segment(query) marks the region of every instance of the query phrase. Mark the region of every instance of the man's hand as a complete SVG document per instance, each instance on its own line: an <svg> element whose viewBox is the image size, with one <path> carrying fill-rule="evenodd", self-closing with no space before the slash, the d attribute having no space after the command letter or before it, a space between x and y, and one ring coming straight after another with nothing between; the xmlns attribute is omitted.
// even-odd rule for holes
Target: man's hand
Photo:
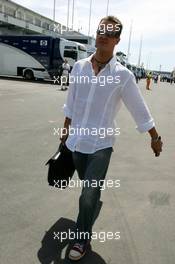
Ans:
<svg viewBox="0 0 175 264"><path fill-rule="evenodd" d="M67 117L66 116L64 123L64 129L65 133L61 135L60 139L63 144L64 144L68 137L69 133L69 128L71 124L71 119Z"/></svg>
<svg viewBox="0 0 175 264"><path fill-rule="evenodd" d="M158 134L158 132L157 132L155 127L153 127L148 131L151 137L151 147L156 157L157 157L161 154L159 153L162 152L162 148L163 142L162 143L161 138Z"/></svg>
<svg viewBox="0 0 175 264"><path fill-rule="evenodd" d="M159 153L162 152L162 148L163 142L161 141L161 137L160 136L156 138L158 139L156 139L152 138L151 143L151 148L153 149L153 153L154 152L156 157L157 157L161 154Z"/></svg>

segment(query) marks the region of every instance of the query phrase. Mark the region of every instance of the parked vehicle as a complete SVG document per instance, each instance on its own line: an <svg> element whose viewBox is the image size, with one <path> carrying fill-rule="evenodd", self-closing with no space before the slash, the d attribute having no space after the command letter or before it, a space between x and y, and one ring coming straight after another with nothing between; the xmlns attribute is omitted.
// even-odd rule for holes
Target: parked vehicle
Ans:
<svg viewBox="0 0 175 264"><path fill-rule="evenodd" d="M5 35L0 35L0 75L9 76L20 76L28 80L37 79L50 79L54 76L60 76L61 74L62 64L65 58L67 58L71 67L79 59L87 56L86 47L82 44L78 43L61 38L56 38L49 36L35 35Z"/></svg>

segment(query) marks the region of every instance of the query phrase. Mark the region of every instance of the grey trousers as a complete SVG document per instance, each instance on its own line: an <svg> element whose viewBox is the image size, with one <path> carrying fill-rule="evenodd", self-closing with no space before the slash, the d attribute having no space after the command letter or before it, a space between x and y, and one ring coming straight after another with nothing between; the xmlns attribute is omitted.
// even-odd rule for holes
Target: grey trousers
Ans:
<svg viewBox="0 0 175 264"><path fill-rule="evenodd" d="M113 149L114 148L111 147L99 150L92 154L86 154L78 152L73 152L73 158L76 169L80 180L83 180L89 182L83 186L81 195L79 199L79 212L76 223L76 240L79 241L85 240L89 240L92 233L92 227L99 214L101 207L102 203L100 200L101 192L101 188L103 181L105 178ZM94 188L93 182L96 183Z"/></svg>

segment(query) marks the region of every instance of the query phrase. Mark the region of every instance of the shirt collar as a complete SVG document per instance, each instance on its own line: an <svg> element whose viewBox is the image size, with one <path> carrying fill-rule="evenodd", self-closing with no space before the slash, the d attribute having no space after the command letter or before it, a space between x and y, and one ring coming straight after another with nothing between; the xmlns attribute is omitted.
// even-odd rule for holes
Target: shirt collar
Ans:
<svg viewBox="0 0 175 264"><path fill-rule="evenodd" d="M113 55L113 56L109 62L110 68L111 74L112 72L115 68L117 60L115 55Z"/></svg>
<svg viewBox="0 0 175 264"><path fill-rule="evenodd" d="M110 73L111 71L111 74L114 69L116 65L116 60L117 62L115 55L113 55L113 56L109 62L108 63L109 67L110 65ZM86 58L85 60L89 63L91 63L91 60L95 53L93 53L93 54Z"/></svg>

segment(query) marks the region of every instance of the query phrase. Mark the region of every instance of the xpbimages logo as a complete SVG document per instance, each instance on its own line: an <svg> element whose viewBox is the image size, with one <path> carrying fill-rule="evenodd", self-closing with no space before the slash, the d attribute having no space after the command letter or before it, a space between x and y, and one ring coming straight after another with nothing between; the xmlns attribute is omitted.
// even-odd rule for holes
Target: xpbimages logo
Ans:
<svg viewBox="0 0 175 264"><path fill-rule="evenodd" d="M120 134L120 128L116 127L117 128L107 127L109 128L102 127L98 128L94 127L90 128L86 127L73 127L69 126L69 128L54 128L54 135L60 136L60 137L70 134L68 135L75 136L73 135L80 136L99 136L99 138L104 138L108 136L119 136Z"/></svg>
<svg viewBox="0 0 175 264"><path fill-rule="evenodd" d="M110 240L114 239L115 240L119 240L120 238L120 233L119 231L115 232L116 233L110 231L106 232L105 231L97 232L93 231L90 235L88 232L80 232L79 233L78 228L76 232L72 231L69 228L68 232L53 232L54 237L54 240L57 239L61 242L68 239L69 240L75 240L75 238L80 239L86 239L84 238L95 240L99 240L99 242L103 243L107 241L105 240Z"/></svg>
<svg viewBox="0 0 175 264"><path fill-rule="evenodd" d="M69 26L68 28L65 26L61 24L58 24L54 23L53 26L53 31L60 34L64 34L66 32L71 32L75 31L73 30L73 26L70 28Z"/></svg>
<svg viewBox="0 0 175 264"><path fill-rule="evenodd" d="M68 82L69 79L69 84L75 84L73 83L80 84L98 84L101 86L105 86L106 84L110 84L114 83L115 84L119 84L120 82L120 76L118 75L114 76L110 75L104 76L106 75L94 76L96 75L92 76L85 75L87 76L82 75L78 76L74 76L70 74L67 76L57 76L59 77L53 76L53 80L54 84L60 84L62 85Z"/></svg>
<svg viewBox="0 0 175 264"><path fill-rule="evenodd" d="M54 180L54 187L59 187L62 191L67 186L70 188L98 188L102 191L106 190L107 188L109 189L114 188L118 188L121 186L120 179L114 179L116 180L110 179L98 180L98 181L94 179L90 180L76 180L69 178L68 180L64 179L65 180Z"/></svg>
<svg viewBox="0 0 175 264"><path fill-rule="evenodd" d="M105 34L106 31L113 32L119 32L120 30L121 24L119 23L111 24L107 24L107 25L103 23L101 23L100 25L99 23L98 30L99 30L101 34Z"/></svg>

